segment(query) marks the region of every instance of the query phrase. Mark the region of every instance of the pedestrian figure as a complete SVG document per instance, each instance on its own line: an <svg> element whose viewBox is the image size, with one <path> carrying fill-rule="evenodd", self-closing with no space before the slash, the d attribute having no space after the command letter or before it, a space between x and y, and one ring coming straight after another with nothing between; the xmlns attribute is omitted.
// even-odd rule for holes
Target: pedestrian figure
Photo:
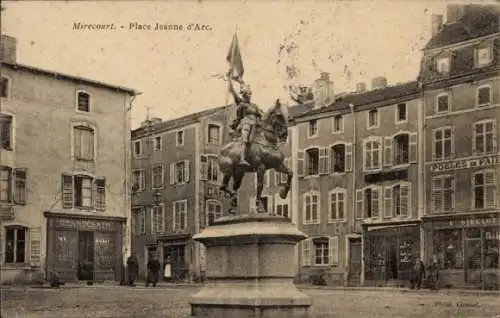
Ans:
<svg viewBox="0 0 500 318"><path fill-rule="evenodd" d="M134 282L136 280L139 268L139 262L138 260L135 252L133 252L129 257L127 260L128 283L129 286L135 286Z"/></svg>
<svg viewBox="0 0 500 318"><path fill-rule="evenodd" d="M172 266L170 257L167 257L167 259L165 263L164 272L164 277L166 281L171 281L172 277Z"/></svg>
<svg viewBox="0 0 500 318"><path fill-rule="evenodd" d="M152 283L153 288L154 286L155 288L159 279L159 272L161 268L161 266L158 260L156 255L153 255L149 261L148 260L147 269L148 273L146 281L146 287L149 287L149 284Z"/></svg>
<svg viewBox="0 0 500 318"><path fill-rule="evenodd" d="M429 273L429 277L430 289L433 290L437 290L437 284L440 265L436 254L434 254L430 262L428 271Z"/></svg>
<svg viewBox="0 0 500 318"><path fill-rule="evenodd" d="M425 269L425 265L423 261L419 258L415 261L415 263L412 269L411 278L411 289L415 289L413 288L420 289L422 286L422 282L425 277L425 273L426 273Z"/></svg>

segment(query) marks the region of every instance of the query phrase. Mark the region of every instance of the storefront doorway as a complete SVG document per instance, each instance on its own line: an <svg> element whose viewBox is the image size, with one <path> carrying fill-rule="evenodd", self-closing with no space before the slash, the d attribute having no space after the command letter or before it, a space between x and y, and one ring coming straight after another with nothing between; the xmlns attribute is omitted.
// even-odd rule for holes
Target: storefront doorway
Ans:
<svg viewBox="0 0 500 318"><path fill-rule="evenodd" d="M79 244L78 253L78 280L93 280L94 278L94 232L88 231L78 231L78 240Z"/></svg>
<svg viewBox="0 0 500 318"><path fill-rule="evenodd" d="M362 245L361 238L349 238L349 260L348 283L349 286L359 286L360 284L362 266L361 257Z"/></svg>
<svg viewBox="0 0 500 318"><path fill-rule="evenodd" d="M171 264L172 276L172 280L176 281L183 280L187 277L187 271L185 259L185 245L168 245L164 247L164 265L169 261Z"/></svg>

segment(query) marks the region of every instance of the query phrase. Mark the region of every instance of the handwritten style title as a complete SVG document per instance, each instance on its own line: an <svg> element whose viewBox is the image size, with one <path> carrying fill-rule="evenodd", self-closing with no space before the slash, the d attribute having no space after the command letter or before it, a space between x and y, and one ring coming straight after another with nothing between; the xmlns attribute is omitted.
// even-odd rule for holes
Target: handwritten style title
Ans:
<svg viewBox="0 0 500 318"><path fill-rule="evenodd" d="M93 31L113 31L117 30L132 31L210 31L213 29L210 25L198 23L179 24L159 23L158 22L152 23L147 23L131 22L127 24L120 24L116 25L115 23L105 24L97 23L97 24L77 22L73 22L72 30Z"/></svg>

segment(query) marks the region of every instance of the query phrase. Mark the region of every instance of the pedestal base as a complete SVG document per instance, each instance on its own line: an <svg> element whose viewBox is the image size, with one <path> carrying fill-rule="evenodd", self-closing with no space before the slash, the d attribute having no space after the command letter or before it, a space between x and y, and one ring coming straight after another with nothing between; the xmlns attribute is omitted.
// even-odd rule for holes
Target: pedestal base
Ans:
<svg viewBox="0 0 500 318"><path fill-rule="evenodd" d="M308 296L297 290L294 284L288 281L278 280L271 282L261 282L257 280L255 283L246 282L216 283L208 283L196 294L191 298L191 307L192 315L198 317L237 318L235 317L270 318L304 318L308 317L308 309L312 303L311 299Z"/></svg>

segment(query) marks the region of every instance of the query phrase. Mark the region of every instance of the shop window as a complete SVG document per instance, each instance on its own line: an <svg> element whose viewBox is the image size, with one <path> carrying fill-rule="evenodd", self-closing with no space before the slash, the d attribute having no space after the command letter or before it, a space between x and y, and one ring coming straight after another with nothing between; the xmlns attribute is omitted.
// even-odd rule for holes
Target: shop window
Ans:
<svg viewBox="0 0 500 318"><path fill-rule="evenodd" d="M464 257L462 245L462 233L461 229L451 229L447 230L439 230L434 232L434 249L435 253L438 257L441 269L459 269L463 268L463 257Z"/></svg>
<svg viewBox="0 0 500 318"><path fill-rule="evenodd" d="M484 228L484 269L496 269L500 268L500 263L499 265L500 257L499 253L500 249L500 232L498 228L493 227L491 228Z"/></svg>
<svg viewBox="0 0 500 318"><path fill-rule="evenodd" d="M27 229L23 227L6 227L5 231L5 263L10 264L20 264L25 263L26 259L27 237Z"/></svg>

